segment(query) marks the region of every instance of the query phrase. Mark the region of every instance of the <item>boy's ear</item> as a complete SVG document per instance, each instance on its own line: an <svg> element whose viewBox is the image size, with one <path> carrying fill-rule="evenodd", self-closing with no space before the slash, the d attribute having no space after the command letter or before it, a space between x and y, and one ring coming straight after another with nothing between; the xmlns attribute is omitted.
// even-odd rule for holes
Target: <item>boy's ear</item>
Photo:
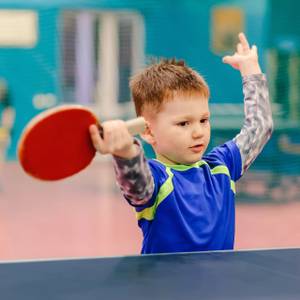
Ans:
<svg viewBox="0 0 300 300"><path fill-rule="evenodd" d="M155 140L153 134L150 123L147 120L146 122L146 126L145 131L141 134L140 135L142 139L148 143L148 144L153 145L155 144Z"/></svg>

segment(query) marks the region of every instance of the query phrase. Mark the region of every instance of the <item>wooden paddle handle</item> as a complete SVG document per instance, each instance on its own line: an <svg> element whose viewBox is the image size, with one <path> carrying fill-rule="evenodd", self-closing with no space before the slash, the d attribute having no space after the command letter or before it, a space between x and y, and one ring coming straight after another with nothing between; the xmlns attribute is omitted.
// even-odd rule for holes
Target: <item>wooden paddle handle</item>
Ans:
<svg viewBox="0 0 300 300"><path fill-rule="evenodd" d="M126 121L126 125L131 135L137 135L143 133L145 131L146 125L145 119L143 117L140 117Z"/></svg>
<svg viewBox="0 0 300 300"><path fill-rule="evenodd" d="M146 127L146 123L144 118L143 117L139 117L134 119L128 120L125 122L126 126L130 134L134 136L135 135L137 135L143 133ZM103 137L103 129L101 125L99 123L98 125L99 133L101 137L102 139Z"/></svg>

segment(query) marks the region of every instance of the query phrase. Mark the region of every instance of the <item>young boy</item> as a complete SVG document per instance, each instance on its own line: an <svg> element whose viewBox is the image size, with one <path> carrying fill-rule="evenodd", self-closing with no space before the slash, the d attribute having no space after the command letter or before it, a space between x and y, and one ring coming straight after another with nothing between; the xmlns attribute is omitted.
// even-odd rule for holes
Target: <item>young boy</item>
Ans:
<svg viewBox="0 0 300 300"><path fill-rule="evenodd" d="M142 253L157 253L233 249L234 243L235 217L234 199L235 195L235 183L242 175L257 156L271 135L273 125L266 81L265 76L261 73L255 45L250 48L245 35L240 33L236 54L222 58L224 62L239 70L243 78L243 87L245 107L245 121L240 133L233 139L204 155L210 139L210 115L208 102L209 94L208 86L202 77L183 63L172 60L164 60L147 68L132 78L130 85L137 115L145 117L147 127L141 138L151 144L156 154L156 160L146 160L139 142L130 136L123 121L116 120L103 123L104 139L100 137L96 126L91 126L90 131L94 146L102 154L112 153L118 183L126 199L136 210L139 225L143 232L143 240Z"/></svg>

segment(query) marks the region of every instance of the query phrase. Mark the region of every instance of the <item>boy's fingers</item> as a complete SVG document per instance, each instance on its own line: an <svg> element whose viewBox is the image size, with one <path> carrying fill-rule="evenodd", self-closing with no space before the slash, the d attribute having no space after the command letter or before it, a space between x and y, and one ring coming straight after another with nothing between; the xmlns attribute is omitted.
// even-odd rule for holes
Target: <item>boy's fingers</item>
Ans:
<svg viewBox="0 0 300 300"><path fill-rule="evenodd" d="M93 124L94 125L89 126L89 130L91 138L95 138L95 137L97 130L97 126Z"/></svg>
<svg viewBox="0 0 300 300"><path fill-rule="evenodd" d="M241 43L238 43L237 46L237 53L241 55L244 53L244 49Z"/></svg>
<svg viewBox="0 0 300 300"><path fill-rule="evenodd" d="M250 47L247 39L244 33L239 33L239 36L238 34L240 42L244 51L250 50Z"/></svg>
<svg viewBox="0 0 300 300"><path fill-rule="evenodd" d="M97 149L97 145L99 141L100 137L98 138L99 133L98 130L97 126L95 125L91 125L89 128L89 130L92 142L95 148Z"/></svg>
<svg viewBox="0 0 300 300"><path fill-rule="evenodd" d="M222 58L222 62L225 63L227 63L228 59L228 56L226 56Z"/></svg>
<svg viewBox="0 0 300 300"><path fill-rule="evenodd" d="M91 138L93 145L97 151L98 151L103 154L106 154L107 152L107 150L103 141L100 136L100 134L97 126L95 125L91 125L89 128Z"/></svg>
<svg viewBox="0 0 300 300"><path fill-rule="evenodd" d="M255 45L253 45L251 49L252 50L257 54L257 46Z"/></svg>
<svg viewBox="0 0 300 300"><path fill-rule="evenodd" d="M232 56L225 56L225 58L224 56L222 60L223 62L224 63L230 64L234 62L234 60Z"/></svg>
<svg viewBox="0 0 300 300"><path fill-rule="evenodd" d="M239 69L238 63L236 57L232 56L225 56L225 58L224 56L222 60L223 62L224 63L229 64L231 66L236 69Z"/></svg>

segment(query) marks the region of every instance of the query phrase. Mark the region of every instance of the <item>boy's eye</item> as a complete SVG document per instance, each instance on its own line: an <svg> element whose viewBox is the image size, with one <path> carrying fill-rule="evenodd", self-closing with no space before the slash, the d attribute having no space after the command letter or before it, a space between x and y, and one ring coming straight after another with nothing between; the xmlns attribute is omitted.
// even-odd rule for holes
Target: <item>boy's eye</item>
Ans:
<svg viewBox="0 0 300 300"><path fill-rule="evenodd" d="M203 123L204 124L208 122L210 120L207 118L203 119L202 120L201 118L200 123Z"/></svg>
<svg viewBox="0 0 300 300"><path fill-rule="evenodd" d="M188 121L183 121L181 122L180 122L176 125L183 127L187 126L189 123Z"/></svg>

